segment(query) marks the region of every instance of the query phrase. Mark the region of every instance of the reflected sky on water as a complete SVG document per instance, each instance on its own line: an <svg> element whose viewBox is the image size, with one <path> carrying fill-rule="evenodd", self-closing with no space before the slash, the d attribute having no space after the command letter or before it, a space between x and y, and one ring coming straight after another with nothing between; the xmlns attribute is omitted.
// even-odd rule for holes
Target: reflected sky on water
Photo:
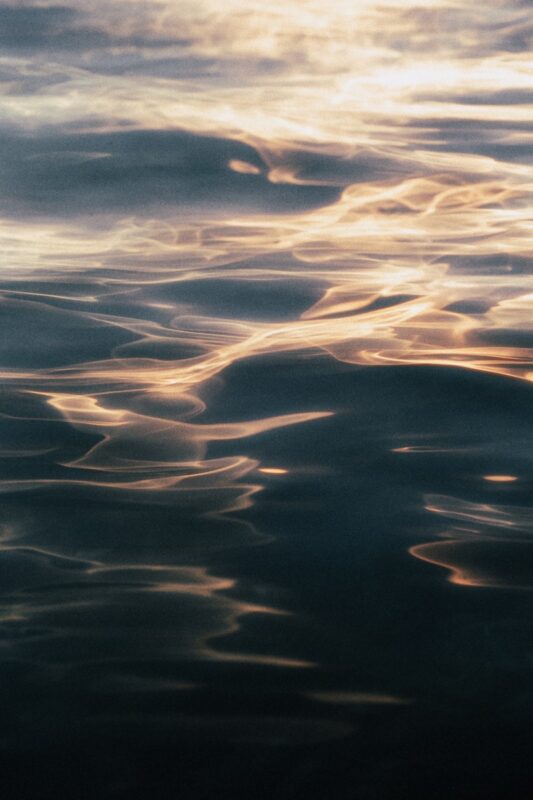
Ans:
<svg viewBox="0 0 533 800"><path fill-rule="evenodd" d="M0 671L3 683L2 764L14 798L272 797L383 800L499 800L529 796L533 558L532 432L532 110L531 14L528 2L451 0L259 3L255 0L50 3L0 1L0 237L3 255L0 283Z"/></svg>

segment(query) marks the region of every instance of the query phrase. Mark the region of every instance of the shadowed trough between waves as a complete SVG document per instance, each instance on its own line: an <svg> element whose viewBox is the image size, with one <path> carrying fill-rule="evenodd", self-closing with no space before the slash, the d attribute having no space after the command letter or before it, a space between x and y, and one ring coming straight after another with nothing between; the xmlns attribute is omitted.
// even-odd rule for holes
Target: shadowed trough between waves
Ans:
<svg viewBox="0 0 533 800"><path fill-rule="evenodd" d="M268 9L258 2L143 3L90 1L82 7L0 3L1 144L0 421L0 671L3 686L2 767L10 798L274 797L278 798L520 800L531 793L533 517L532 456L531 94L530 21L525 2L430 0L319 4L313 0L291 0Z"/></svg>

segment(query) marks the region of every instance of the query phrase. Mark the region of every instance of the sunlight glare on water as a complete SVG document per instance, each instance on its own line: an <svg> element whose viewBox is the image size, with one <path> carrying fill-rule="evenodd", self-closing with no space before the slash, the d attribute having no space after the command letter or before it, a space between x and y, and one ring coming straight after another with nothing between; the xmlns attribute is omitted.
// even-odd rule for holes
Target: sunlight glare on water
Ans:
<svg viewBox="0 0 533 800"><path fill-rule="evenodd" d="M71 796L81 768L94 772L86 797L211 796L223 788L237 798L327 796L333 773L340 782L337 798L462 798L527 796L522 750L531 698L531 415L533 284L531 9L521 0L359 0L260 2L253 0L32 2L0 0L1 190L0 365L0 482L1 672L10 688L1 739L22 797L40 786L19 767L30 757L44 773L51 796ZM478 741L468 765L454 756L455 742ZM487 759L495 729L506 734L498 759ZM56 770L57 753L67 749L72 766ZM100 744L118 757L100 760ZM211 768L197 770L198 751ZM299 747L289 766L283 753Z"/></svg>

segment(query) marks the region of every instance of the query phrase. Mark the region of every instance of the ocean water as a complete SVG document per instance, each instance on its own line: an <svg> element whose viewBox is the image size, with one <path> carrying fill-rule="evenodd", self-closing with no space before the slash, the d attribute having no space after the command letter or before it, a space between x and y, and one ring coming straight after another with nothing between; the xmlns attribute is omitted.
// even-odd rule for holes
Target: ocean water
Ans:
<svg viewBox="0 0 533 800"><path fill-rule="evenodd" d="M7 800L187 798L385 800L525 800L533 792L531 718L533 711L533 284L531 8L519 0L383 0L287 0L269 6L255 1L2 2L0 6L0 235L3 255L0 276L0 761Z"/></svg>

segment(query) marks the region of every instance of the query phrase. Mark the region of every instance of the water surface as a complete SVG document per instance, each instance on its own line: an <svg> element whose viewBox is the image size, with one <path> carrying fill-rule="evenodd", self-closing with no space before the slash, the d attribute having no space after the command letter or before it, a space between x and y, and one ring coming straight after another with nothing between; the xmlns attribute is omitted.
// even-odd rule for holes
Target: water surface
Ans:
<svg viewBox="0 0 533 800"><path fill-rule="evenodd" d="M0 2L0 140L2 269L0 279L0 672L2 680L2 768L11 798L219 797L457 800L527 798L531 792L533 519L532 472L532 110L531 21L527 3L463 0L288 2L100 2L79 4Z"/></svg>

